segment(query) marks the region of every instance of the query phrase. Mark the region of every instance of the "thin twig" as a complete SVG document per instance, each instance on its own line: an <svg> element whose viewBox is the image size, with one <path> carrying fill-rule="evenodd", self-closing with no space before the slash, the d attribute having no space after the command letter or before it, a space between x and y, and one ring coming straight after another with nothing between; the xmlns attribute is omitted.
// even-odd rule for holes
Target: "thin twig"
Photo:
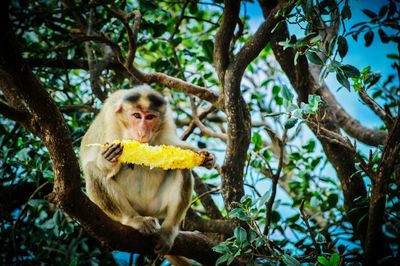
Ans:
<svg viewBox="0 0 400 266"><path fill-rule="evenodd" d="M304 222L309 233L314 246L317 254L319 255L321 254L321 250L316 240L315 233L311 228L309 223L308 221L309 217L308 216L305 212L304 210L304 206L305 200L303 199L300 206L300 211L301 217Z"/></svg>
<svg viewBox="0 0 400 266"><path fill-rule="evenodd" d="M359 95L360 97L367 106L376 114L380 117L385 124L388 129L390 130L390 129L393 125L393 118L385 112L385 110L368 95L364 88L363 88L359 90Z"/></svg>

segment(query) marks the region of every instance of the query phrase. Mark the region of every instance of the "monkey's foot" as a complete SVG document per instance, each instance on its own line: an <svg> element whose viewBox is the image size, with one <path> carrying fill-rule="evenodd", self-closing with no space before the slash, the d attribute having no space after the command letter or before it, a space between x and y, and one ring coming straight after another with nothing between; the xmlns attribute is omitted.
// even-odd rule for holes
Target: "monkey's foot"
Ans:
<svg viewBox="0 0 400 266"><path fill-rule="evenodd" d="M131 217L124 222L125 221L121 222L126 225L130 226L139 231L140 233L148 235L153 234L159 230L160 229L160 225L158 219L153 217L145 216L134 216L136 217Z"/></svg>
<svg viewBox="0 0 400 266"><path fill-rule="evenodd" d="M178 230L170 229L172 230L166 230L162 228L161 228L160 232L156 235L156 243L154 247L154 252L157 254L161 254L163 255L168 254L172 247L177 234L178 234Z"/></svg>

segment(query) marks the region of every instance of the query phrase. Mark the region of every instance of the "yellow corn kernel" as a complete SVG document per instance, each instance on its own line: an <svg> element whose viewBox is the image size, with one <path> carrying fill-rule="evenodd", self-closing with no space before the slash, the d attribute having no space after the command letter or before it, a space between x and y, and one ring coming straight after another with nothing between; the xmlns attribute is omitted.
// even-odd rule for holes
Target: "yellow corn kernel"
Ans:
<svg viewBox="0 0 400 266"><path fill-rule="evenodd" d="M166 170L171 169L189 169L201 165L205 159L202 155L190 150L168 145L153 146L133 140L123 140L121 141L114 141L114 143L120 143L123 147L123 151L118 160L120 162L138 164L148 166L151 168L158 167Z"/></svg>

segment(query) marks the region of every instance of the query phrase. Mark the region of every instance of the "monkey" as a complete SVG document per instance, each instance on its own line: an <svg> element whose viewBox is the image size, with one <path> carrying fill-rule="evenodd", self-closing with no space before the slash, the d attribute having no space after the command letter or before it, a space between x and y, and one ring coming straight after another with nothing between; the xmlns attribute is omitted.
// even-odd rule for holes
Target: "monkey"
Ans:
<svg viewBox="0 0 400 266"><path fill-rule="evenodd" d="M164 170L140 165L124 164L117 161L123 150L121 144L112 144L105 148L87 145L95 143L111 143L115 140L132 139L151 145L172 145L188 149L197 150L190 145L179 139L173 118L171 109L161 93L146 85L140 85L130 89L116 91L108 98L87 131L82 140L80 150L80 158L86 184L86 191L90 199L97 205L112 219L137 230L143 234L156 236L154 252L158 254L167 254L170 250L178 233L180 224L184 218L190 205L193 188L193 182L190 170ZM204 150L199 150L205 158L203 166L211 169L215 162L215 156L211 153Z"/></svg>

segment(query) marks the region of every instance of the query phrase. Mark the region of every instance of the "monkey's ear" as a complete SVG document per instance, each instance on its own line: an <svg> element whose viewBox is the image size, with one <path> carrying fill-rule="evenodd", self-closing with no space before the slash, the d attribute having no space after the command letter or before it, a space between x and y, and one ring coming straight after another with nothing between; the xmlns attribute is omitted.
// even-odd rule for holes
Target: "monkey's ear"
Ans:
<svg viewBox="0 0 400 266"><path fill-rule="evenodd" d="M122 104L117 104L115 105L114 106L114 111L115 113L119 113L122 112L122 108L123 110Z"/></svg>

